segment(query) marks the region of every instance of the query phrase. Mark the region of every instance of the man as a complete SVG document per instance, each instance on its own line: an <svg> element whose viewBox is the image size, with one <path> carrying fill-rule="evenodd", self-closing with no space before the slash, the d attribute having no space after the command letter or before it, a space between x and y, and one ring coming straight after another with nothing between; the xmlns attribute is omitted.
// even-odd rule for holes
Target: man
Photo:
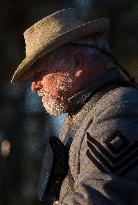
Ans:
<svg viewBox="0 0 138 205"><path fill-rule="evenodd" d="M119 64L112 56L108 42L110 22L109 18L104 18L88 21L79 17L75 9L64 9L53 14L43 19L34 25L25 32L26 50L26 58L18 67L12 79L14 83L27 79L32 75L32 91L36 91L42 99L43 104L47 112L52 115L59 115L63 113L67 114L59 139L52 136L48 145L42 168L38 190L39 198L48 200L46 204L51 203L66 205L75 205L79 204L84 205L92 205L96 204L101 205L136 205L138 202L138 193L137 156L138 116L138 91L127 79L127 73L124 72Z"/></svg>

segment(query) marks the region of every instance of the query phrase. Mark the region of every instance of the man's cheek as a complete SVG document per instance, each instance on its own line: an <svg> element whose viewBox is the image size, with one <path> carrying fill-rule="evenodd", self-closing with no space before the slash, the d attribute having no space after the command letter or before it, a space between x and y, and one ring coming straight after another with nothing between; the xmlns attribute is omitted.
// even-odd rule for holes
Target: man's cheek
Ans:
<svg viewBox="0 0 138 205"><path fill-rule="evenodd" d="M55 85L56 85L56 81L54 77L48 76L44 79L43 80L43 85L45 89L49 91L53 89L54 89Z"/></svg>

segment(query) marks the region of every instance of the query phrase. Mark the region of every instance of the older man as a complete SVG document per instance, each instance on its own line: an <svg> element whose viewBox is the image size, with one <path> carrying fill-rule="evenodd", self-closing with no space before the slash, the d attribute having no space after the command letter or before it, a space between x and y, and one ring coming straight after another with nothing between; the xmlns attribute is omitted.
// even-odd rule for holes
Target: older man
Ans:
<svg viewBox="0 0 138 205"><path fill-rule="evenodd" d="M26 59L20 64L13 77L11 82L18 82L26 79L32 76L32 91L36 91L42 99L43 104L47 112L52 115L59 115L63 113L68 113L59 138L50 137L50 144L48 145L40 177L40 181L38 189L39 198L48 200L46 204L52 203L66 205L75 205L79 204L84 205L95 205L123 205L130 204L136 205L138 202L138 193L137 156L138 116L138 91L132 83L126 80L128 77L119 64L112 56L109 47L108 40L110 20L105 18L88 21L79 17L75 9L64 9L53 14L43 19L34 25L25 32L26 48Z"/></svg>

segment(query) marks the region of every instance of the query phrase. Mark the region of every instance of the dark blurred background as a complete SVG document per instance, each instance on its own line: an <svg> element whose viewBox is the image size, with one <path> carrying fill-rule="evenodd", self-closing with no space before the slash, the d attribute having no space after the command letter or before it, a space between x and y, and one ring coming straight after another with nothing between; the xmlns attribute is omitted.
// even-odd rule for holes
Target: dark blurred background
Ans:
<svg viewBox="0 0 138 205"><path fill-rule="evenodd" d="M34 23L57 10L69 5L66 1L58 0L44 0L38 1L32 0L28 1L28 0L21 1L1 0L0 3L0 77L0 205L14 205L18 204L22 205L26 204L30 205L43 204L37 200L36 189L38 175L42 161L42 156L45 149L45 142L49 135L58 135L63 120L62 116L56 119L53 117L49 117L44 110L40 101L36 94L30 91L30 81L16 85L11 85L10 83L11 77L15 69L25 56L25 46L23 36L23 32Z"/></svg>
<svg viewBox="0 0 138 205"><path fill-rule="evenodd" d="M60 9L72 6L73 0L43 0L39 1L33 0L15 1L7 0L0 0L0 205L14 205L18 204L23 205L35 205L43 204L43 202L39 202L36 195L36 188L39 170L42 162L42 158L45 148L45 143L49 135L58 135L63 121L64 116L56 118L48 116L43 108L39 98L35 94L30 91L30 81L16 85L11 85L10 82L11 77L15 69L25 56L25 46L23 36L24 31L33 24L42 18ZM129 3L127 8L125 6L125 15L127 19L130 14L134 19L134 26L136 22L134 14L130 11ZM132 46L136 44L131 37L130 29L122 32L129 34L130 44L134 53L136 53ZM131 7L136 13L135 5L131 5ZM121 53L125 47L120 47ZM135 70L134 74L138 72L135 66ZM126 8L130 12L126 13ZM122 13L122 9L117 11ZM131 20L128 25L132 25ZM136 27L135 29L134 35L137 31ZM135 61L131 61L132 65ZM119 18L118 22L121 22Z"/></svg>

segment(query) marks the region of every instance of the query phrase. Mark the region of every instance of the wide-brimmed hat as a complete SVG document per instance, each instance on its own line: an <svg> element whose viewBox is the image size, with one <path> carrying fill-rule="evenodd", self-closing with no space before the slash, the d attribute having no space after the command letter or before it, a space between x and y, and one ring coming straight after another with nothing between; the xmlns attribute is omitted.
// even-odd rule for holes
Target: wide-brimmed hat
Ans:
<svg viewBox="0 0 138 205"><path fill-rule="evenodd" d="M24 32L24 36L26 45L26 57L21 63L16 70L12 78L12 83L15 83L24 80L28 79L33 71L33 66L32 66L37 60L43 56L48 54L57 48L64 45L65 44L73 41L79 38L95 33L103 32L107 30L109 30L110 23L110 19L108 18L92 19L91 21L87 21L86 19L81 18L77 12L74 8L67 8L69 9L64 9L56 12L44 18L36 23Z"/></svg>

